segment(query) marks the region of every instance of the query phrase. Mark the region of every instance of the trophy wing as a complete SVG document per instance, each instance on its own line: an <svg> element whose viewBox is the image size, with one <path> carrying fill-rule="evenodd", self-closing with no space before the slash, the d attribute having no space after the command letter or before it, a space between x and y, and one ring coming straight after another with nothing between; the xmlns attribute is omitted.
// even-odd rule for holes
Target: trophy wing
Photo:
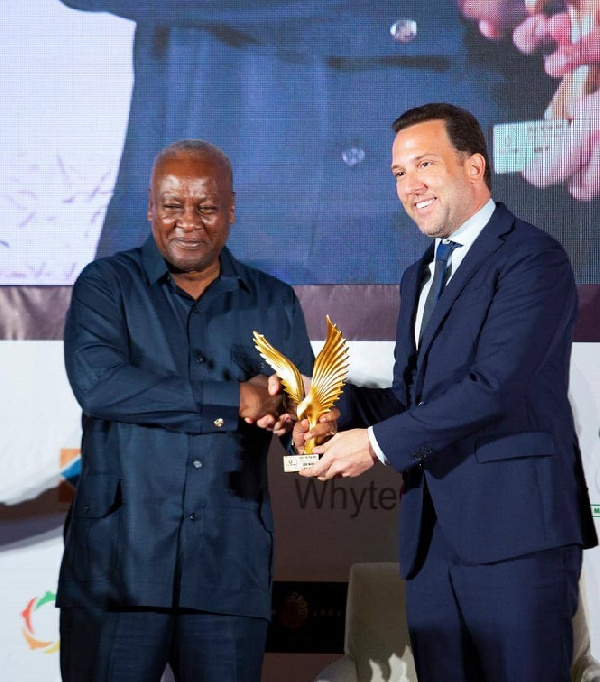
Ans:
<svg viewBox="0 0 600 682"><path fill-rule="evenodd" d="M256 348L261 356L271 367L275 372L281 381L288 395L294 403L298 404L304 399L304 386L300 372L292 362L269 343L264 336L256 331L253 331L253 337Z"/></svg>
<svg viewBox="0 0 600 682"><path fill-rule="evenodd" d="M328 331L325 343L315 362L311 388L313 412L316 420L321 415L331 409L335 401L341 393L349 369L347 344L337 326L331 322L329 316L327 316Z"/></svg>

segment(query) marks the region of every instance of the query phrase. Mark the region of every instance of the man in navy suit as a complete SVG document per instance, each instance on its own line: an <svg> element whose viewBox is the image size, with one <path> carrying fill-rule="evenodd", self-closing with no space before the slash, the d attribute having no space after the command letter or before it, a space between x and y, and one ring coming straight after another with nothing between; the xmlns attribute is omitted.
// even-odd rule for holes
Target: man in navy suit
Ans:
<svg viewBox="0 0 600 682"><path fill-rule="evenodd" d="M572 656L572 618L577 605L582 549L597 544L568 394L572 331L579 306L570 260L556 240L491 200L489 155L478 122L469 112L448 104L430 104L407 111L395 121L392 170L399 200L422 232L435 241L402 278L393 385L390 389L346 387L338 405L340 433L314 450L324 456L302 475L323 478L358 476L380 459L403 474L404 484L400 516L400 572L407 581L407 616L420 682L512 682L519 680L569 681ZM330 433L333 421L319 425L313 432Z"/></svg>

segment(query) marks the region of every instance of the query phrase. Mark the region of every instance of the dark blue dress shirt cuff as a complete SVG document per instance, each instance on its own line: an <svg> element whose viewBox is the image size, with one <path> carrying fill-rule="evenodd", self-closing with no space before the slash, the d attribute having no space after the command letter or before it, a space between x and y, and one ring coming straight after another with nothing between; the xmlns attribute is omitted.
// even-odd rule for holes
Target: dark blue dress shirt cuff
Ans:
<svg viewBox="0 0 600 682"><path fill-rule="evenodd" d="M222 431L233 431L237 430L239 423L240 391L239 383L222 381L192 382L194 396L201 415L202 433L214 433Z"/></svg>

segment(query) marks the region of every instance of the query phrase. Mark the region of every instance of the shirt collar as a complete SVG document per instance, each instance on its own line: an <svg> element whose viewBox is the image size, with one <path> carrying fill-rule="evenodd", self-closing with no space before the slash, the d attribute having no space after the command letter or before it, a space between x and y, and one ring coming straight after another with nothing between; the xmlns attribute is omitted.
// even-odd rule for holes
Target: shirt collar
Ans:
<svg viewBox="0 0 600 682"><path fill-rule="evenodd" d="M495 202L490 198L486 204L459 227L452 235L448 238L464 247L460 250L465 254L489 221L496 207ZM439 245L440 239L436 238L435 249Z"/></svg>
<svg viewBox="0 0 600 682"><path fill-rule="evenodd" d="M142 246L142 263L148 277L149 281L153 284L167 278L170 274L164 258L158 249L153 235L150 235ZM236 281L244 288L249 289L248 285L246 273L241 263L234 258L228 248L224 247L220 255L221 274L219 278L225 281L232 287Z"/></svg>

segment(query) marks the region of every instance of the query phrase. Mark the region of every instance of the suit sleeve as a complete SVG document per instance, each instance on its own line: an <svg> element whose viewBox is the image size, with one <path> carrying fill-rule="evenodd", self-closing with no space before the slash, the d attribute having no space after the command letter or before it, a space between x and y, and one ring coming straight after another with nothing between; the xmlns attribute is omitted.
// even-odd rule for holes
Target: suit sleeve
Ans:
<svg viewBox="0 0 600 682"><path fill-rule="evenodd" d="M533 246L525 243L499 272L479 330L467 329L463 331L464 342L472 349L468 361L461 367L456 366L452 357L447 358L447 377L451 377L442 389L424 397L423 402L374 426L374 433L381 448L394 468L403 471L421 462L425 457L433 455L505 417L526 394L541 367L548 376L548 391L552 392L552 378L562 387L567 383L572 331L577 309L577 294L571 267L566 254L556 242L545 239L540 250L540 239ZM445 332L443 326L439 335L442 340Z"/></svg>
<svg viewBox="0 0 600 682"><path fill-rule="evenodd" d="M338 430L346 430L354 428L366 428L405 410L391 388L362 387L346 384L336 406L341 412L338 422Z"/></svg>

